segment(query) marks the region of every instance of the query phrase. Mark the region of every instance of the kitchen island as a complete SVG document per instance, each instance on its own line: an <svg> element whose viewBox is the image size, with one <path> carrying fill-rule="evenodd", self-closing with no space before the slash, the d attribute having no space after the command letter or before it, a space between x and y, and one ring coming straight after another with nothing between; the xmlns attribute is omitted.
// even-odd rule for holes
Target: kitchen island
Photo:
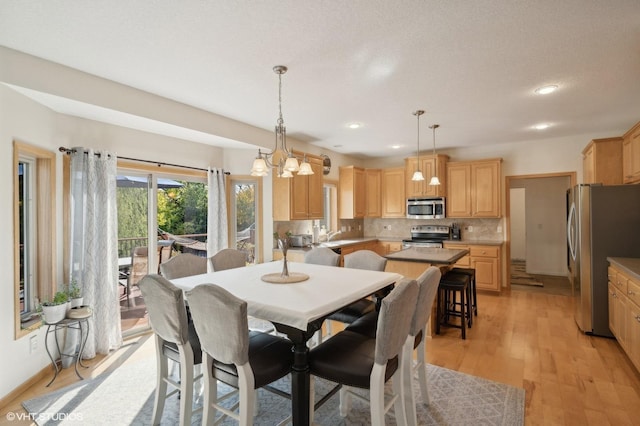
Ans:
<svg viewBox="0 0 640 426"><path fill-rule="evenodd" d="M432 265L440 267L443 272L460 259L470 252L466 249L454 249L427 247L412 247L386 255L387 263L385 271L398 273L408 278L415 279Z"/></svg>

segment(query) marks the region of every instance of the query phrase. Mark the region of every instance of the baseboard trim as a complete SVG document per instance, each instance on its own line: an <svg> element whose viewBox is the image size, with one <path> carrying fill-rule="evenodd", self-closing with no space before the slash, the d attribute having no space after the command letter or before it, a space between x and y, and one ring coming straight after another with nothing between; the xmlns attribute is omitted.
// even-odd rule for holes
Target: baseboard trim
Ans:
<svg viewBox="0 0 640 426"><path fill-rule="evenodd" d="M23 383L7 394L7 395L0 399L0 410L7 406L11 402L15 399L21 394L41 380L46 376L52 374L52 365L47 365L41 370L29 379Z"/></svg>

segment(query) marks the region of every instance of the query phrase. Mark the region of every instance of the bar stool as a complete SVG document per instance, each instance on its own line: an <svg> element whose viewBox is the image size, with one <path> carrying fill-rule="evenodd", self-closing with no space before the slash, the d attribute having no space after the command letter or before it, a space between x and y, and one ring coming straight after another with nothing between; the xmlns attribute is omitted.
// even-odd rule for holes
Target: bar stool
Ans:
<svg viewBox="0 0 640 426"><path fill-rule="evenodd" d="M462 339L466 339L466 327L472 328L472 320L470 294L471 294L470 277L465 274L457 274L452 272L448 272L441 278L438 290L437 311L436 334L439 334L441 325L455 327L461 329L461 335ZM450 316L460 317L460 326L449 322ZM460 302L457 302L457 294L460 293ZM459 311L456 306L460 307Z"/></svg>
<svg viewBox="0 0 640 426"><path fill-rule="evenodd" d="M451 273L456 273L468 275L470 279L471 291L471 299L473 310L473 314L477 317L477 296L476 287L475 268L467 268L455 267L451 269Z"/></svg>

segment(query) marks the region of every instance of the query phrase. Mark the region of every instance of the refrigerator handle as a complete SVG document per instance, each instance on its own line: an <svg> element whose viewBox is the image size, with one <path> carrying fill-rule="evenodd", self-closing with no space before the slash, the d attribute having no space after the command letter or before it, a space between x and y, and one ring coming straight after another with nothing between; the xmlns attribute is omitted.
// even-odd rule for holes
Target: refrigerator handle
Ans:
<svg viewBox="0 0 640 426"><path fill-rule="evenodd" d="M576 254L577 256L576 249L577 249L575 239L575 228L572 224L575 217L576 212L575 203L571 205L567 222L567 236L568 244L571 256L574 261L576 260Z"/></svg>

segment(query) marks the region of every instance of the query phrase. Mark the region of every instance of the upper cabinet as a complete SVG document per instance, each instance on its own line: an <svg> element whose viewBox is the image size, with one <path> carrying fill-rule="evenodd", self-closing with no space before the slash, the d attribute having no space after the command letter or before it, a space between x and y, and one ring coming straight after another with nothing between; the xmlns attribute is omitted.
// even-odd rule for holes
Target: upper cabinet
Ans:
<svg viewBox="0 0 640 426"><path fill-rule="evenodd" d="M501 187L500 183L501 175L501 159L488 160L463 162L448 162L446 167L447 173L447 183L446 216L453 218L480 217L501 217Z"/></svg>
<svg viewBox="0 0 640 426"><path fill-rule="evenodd" d="M402 218L406 216L405 175L405 167L382 169L382 212L381 216L385 218Z"/></svg>
<svg viewBox="0 0 640 426"><path fill-rule="evenodd" d="M405 159L405 177L406 183L405 187L406 197L411 198L416 197L445 196L447 187L446 184L446 165L449 157L445 155L431 155L429 156L420 156L420 169L425 177L425 181L413 181L412 177L414 173L418 168L418 161L417 157L410 157ZM430 178L435 175L437 175L442 185L435 186L429 185Z"/></svg>
<svg viewBox="0 0 640 426"><path fill-rule="evenodd" d="M366 188L365 195L366 208L365 217L381 217L381 169L365 169L365 184Z"/></svg>
<svg viewBox="0 0 640 426"><path fill-rule="evenodd" d="M635 183L640 182L640 122L623 135L623 161L622 165L623 173L623 183Z"/></svg>
<svg viewBox="0 0 640 426"><path fill-rule="evenodd" d="M365 169L353 166L348 166L339 168L339 219L349 219L364 218L366 214L366 210L367 206L366 201L366 184Z"/></svg>
<svg viewBox="0 0 640 426"><path fill-rule="evenodd" d="M582 152L583 156L583 182L588 184L591 183L600 183L604 185L614 185L623 183L623 173L621 168L623 153L623 140L619 137L614 138L596 139L591 141Z"/></svg>
<svg viewBox="0 0 640 426"><path fill-rule="evenodd" d="M321 219L324 217L323 180L323 158L315 155L306 154L307 160L309 162L314 173L313 175L298 175L294 173L294 178L278 178L276 173L272 173L273 193L273 220L278 221L303 220L310 219ZM294 154L300 158L305 154L294 151Z"/></svg>

